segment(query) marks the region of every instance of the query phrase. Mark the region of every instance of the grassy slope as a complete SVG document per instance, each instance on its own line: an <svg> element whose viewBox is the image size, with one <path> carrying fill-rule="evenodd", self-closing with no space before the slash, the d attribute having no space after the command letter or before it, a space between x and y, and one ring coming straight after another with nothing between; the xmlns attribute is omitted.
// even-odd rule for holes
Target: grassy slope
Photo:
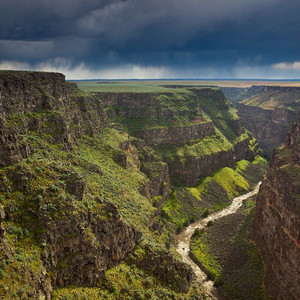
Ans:
<svg viewBox="0 0 300 300"><path fill-rule="evenodd" d="M29 190L25 192L16 190L12 193L1 194L1 203L19 222L5 221L4 225L8 233L7 237L10 247L16 249L12 260L7 260L2 270L0 281L0 286L4 289L9 286L10 296L19 294L22 289L26 287L26 276L32 276L25 270L29 267L36 272L45 271L40 262L38 253L42 250L38 237L40 232L43 228L39 226L34 216L25 212L30 209L35 210L37 205L43 208L52 219L59 218L68 207L70 200L77 208L77 213L87 210L91 211L96 210L102 205L98 199L104 199L116 204L124 221L134 226L144 233L144 242L158 243L158 239L153 238L148 228L149 219L154 210L150 199L145 198L139 193L139 189L145 181L145 175L138 171L134 166L130 169L126 170L113 161L113 155L118 149L119 142L123 140L124 136L113 129L107 128L101 136L92 139L87 137L77 141L78 143L72 153L67 153L58 145L52 145L35 134L27 137L32 139L36 149L42 149L29 158L24 160L17 165L0 169L0 177L5 178L11 172L18 168L26 169L34 179L30 183ZM60 176L66 172L81 175L86 183L86 193L82 201L77 200L65 191L65 183ZM91 167L100 169L101 173L90 171ZM7 185L14 185L13 180L6 180ZM20 273L24 274L19 278Z"/></svg>
<svg viewBox="0 0 300 300"><path fill-rule="evenodd" d="M111 299L109 300L120 299L132 300L141 299L151 299L155 300L166 299L180 299L184 300L193 299L201 299L201 292L198 285L194 283L187 294L181 294L176 292L166 284L144 270L134 265L135 264L130 265L125 262L118 265L118 266L107 271L103 280L99 283L98 287L91 288L83 287L69 287L55 290L53 299L59 300L76 299Z"/></svg>
<svg viewBox="0 0 300 300"><path fill-rule="evenodd" d="M186 187L173 187L173 191L170 197L164 206L162 212L162 218L164 221L166 226L171 232L175 230L178 232L184 227L212 211L219 210L230 203L231 199L252 189L259 179L263 176L266 169L267 162L258 155L252 163L248 161L244 160L237 162L236 169L229 168L227 167L220 169L213 174L202 179L197 187L188 188Z"/></svg>
<svg viewBox="0 0 300 300"><path fill-rule="evenodd" d="M60 173L67 170L81 174L86 182L87 191L83 201L72 200L74 205L77 205L77 212L84 210L92 211L100 206L98 199L105 199L117 205L123 220L129 224L133 225L144 234L140 249L147 243L153 250L157 247L165 247L164 242L169 239L165 235L159 236L149 231L148 226L150 217L155 210L150 199L143 197L138 191L145 180L145 176L133 167L127 171L114 162L113 155L118 149L119 142L123 140L124 136L113 129L106 128L102 135L94 139L87 137L78 141L78 144L72 154L64 152L59 146L55 147L36 137L37 143L43 144L43 151L18 164L25 167L35 178L24 202L24 193L18 192L2 197L1 203L6 207L14 208L20 217L20 223L6 222L4 225L8 232L7 238L10 246L16 250L13 259L5 261L5 264L1 271L0 285L5 291L9 286L7 297L15 297L22 294L22 290L30 288L26 285L27 278L32 276L28 269L31 269L33 273L46 272L40 261L41 246L37 238L41 229L33 217L24 213L36 201L41 201L49 213L54 219L58 208L61 215L68 206L66 201L70 201L70 195L66 194L62 187L65 183L60 180ZM135 265L125 263L108 271L98 288L71 287L57 290L54 294L54 299L78 299L115 299L119 297L129 299L149 298L154 299L156 294L157 299L179 296L172 288ZM89 170L91 166L98 166L101 170L101 175ZM0 169L1 175L13 167ZM191 289L190 294L201 293ZM38 195L43 194L42 198Z"/></svg>
<svg viewBox="0 0 300 300"><path fill-rule="evenodd" d="M181 145L169 144L163 144L154 148L161 154L161 156L168 161L175 161L179 160L185 163L188 162L190 156L199 158L208 155L216 153L223 151L227 151L233 148L233 146L223 134L217 129L215 134L200 140L194 140L192 144L186 143Z"/></svg>

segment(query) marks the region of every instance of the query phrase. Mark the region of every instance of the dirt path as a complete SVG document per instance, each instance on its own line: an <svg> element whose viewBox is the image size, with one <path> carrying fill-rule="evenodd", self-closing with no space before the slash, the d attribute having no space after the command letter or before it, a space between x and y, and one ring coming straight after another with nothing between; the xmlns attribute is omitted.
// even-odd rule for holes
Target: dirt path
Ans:
<svg viewBox="0 0 300 300"><path fill-rule="evenodd" d="M213 281L209 280L204 272L193 262L189 256L191 238L196 228L201 229L205 227L209 221L213 221L220 218L230 214L236 213L238 209L243 205L243 201L257 194L261 183L260 181L255 188L255 189L248 193L235 198L233 200L231 204L222 210L217 212L213 213L204 219L202 219L188 226L183 232L176 236L176 248L177 252L181 255L183 261L191 266L198 280L203 287L206 295L207 299L218 299L218 294L216 289L213 285Z"/></svg>

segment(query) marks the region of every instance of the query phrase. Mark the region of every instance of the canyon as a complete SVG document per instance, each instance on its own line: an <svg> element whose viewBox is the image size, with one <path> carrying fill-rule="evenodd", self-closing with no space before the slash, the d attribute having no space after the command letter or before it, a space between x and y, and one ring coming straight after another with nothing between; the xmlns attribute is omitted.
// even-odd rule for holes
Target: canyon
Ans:
<svg viewBox="0 0 300 300"><path fill-rule="evenodd" d="M258 140L260 146L263 150L267 158L270 158L273 150L282 144L285 140L286 135L294 121L296 121L298 113L300 109L300 87L268 86L253 86L249 88L234 88L226 87L222 88L225 94L238 110L239 114L243 120L243 123L246 128L253 133L254 137Z"/></svg>
<svg viewBox="0 0 300 300"><path fill-rule="evenodd" d="M267 292L273 297L296 297L300 292L292 281L297 274L299 224L297 194L298 167L300 159L299 140L299 121L293 128L284 145L273 153L266 178L259 193L254 217L252 200L241 207L242 200L257 192L250 193L264 177L267 163L254 135L243 126L254 121L240 118L236 110L218 87L173 84L161 85L155 84L142 91L114 90L114 86L103 92L99 83L94 91L88 83L67 83L62 74L40 72L0 71L0 271L0 295L5 298L66 299L200 299L212 296L205 284L200 283L194 269L176 250L183 248L187 257L188 242L178 247L175 239L188 232L192 242L191 255L199 253L196 239L213 229L212 221L218 224L226 214L239 210L235 228L248 228L241 234L244 241L253 239L261 250L266 269L264 280ZM285 109L275 107L276 121L283 134L294 115L288 116ZM214 285L219 297L230 298L230 282L226 279L224 285L217 277L207 285ZM259 272L259 280L252 284L265 296ZM192 259L205 270L205 266L197 256ZM192 236L198 224L201 228L201 235ZM242 282L234 287L239 292L244 293ZM253 93L266 92L265 88L255 88ZM241 269L239 274L249 275L249 270ZM283 278L282 273L285 268L291 268ZM244 253L245 259L251 260L251 254ZM271 286L271 281L279 282L276 288ZM84 84L89 85L89 90L84 92ZM269 138L259 135L259 140ZM286 286L291 286L288 292L284 290Z"/></svg>

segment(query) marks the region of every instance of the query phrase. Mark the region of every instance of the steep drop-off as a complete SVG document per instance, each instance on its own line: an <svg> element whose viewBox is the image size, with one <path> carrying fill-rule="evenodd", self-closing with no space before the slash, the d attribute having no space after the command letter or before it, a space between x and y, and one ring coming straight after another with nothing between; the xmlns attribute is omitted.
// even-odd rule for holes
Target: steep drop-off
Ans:
<svg viewBox="0 0 300 300"><path fill-rule="evenodd" d="M75 84L66 83L63 75L54 73L12 72L0 72L1 107L0 112L0 293L2 298L66 299L78 298L99 299L134 299L201 298L202 289L189 266L183 263L172 242L175 232L180 232L183 227L212 211L220 210L236 196L251 189L263 175L265 161L260 157L256 141L243 127L234 109L218 89L206 89L184 88L177 92L147 93L115 93L93 94L81 92Z"/></svg>
<svg viewBox="0 0 300 300"><path fill-rule="evenodd" d="M300 257L300 150L300 116L297 122L298 123L294 124L284 144L274 152L270 162L266 178L263 182L257 201L255 213L255 218L252 227L252 236L260 248L262 253L266 268L265 282L266 288L271 297L275 299L299 299L300 295L300 283L299 285L300 273L299 265Z"/></svg>
<svg viewBox="0 0 300 300"><path fill-rule="evenodd" d="M96 292L99 299L106 297L135 297L140 285L147 280L154 283L143 288L142 295L159 296L163 294L172 297L185 293L199 295L199 291L190 291L193 275L190 269L176 257L165 243L169 236L160 237L154 230L161 225L153 220L169 195L170 184L167 166L153 150L147 147L143 141L132 139L124 132L111 128L100 98L80 91L74 84L65 83L64 75L53 73L15 72L0 72L1 105L0 114L0 297L7 299L50 299L53 294L59 299L66 297L89 297L89 291ZM110 277L114 273L126 275L116 266L120 264L138 274L144 274L142 280L136 279L136 284L123 285L131 279L120 278L114 283L116 276ZM163 260L169 261L169 265L160 264ZM79 286L92 287L80 290ZM152 259L151 270L147 266ZM163 277L168 271L168 278Z"/></svg>
<svg viewBox="0 0 300 300"><path fill-rule="evenodd" d="M296 87L262 86L253 86L250 88L243 89L225 88L221 88L224 92L235 105L242 120L245 127L252 132L254 136L258 141L266 156L270 159L273 149L274 149L284 142L286 134L288 131L292 123L296 120L298 112L300 108L300 88Z"/></svg>
<svg viewBox="0 0 300 300"><path fill-rule="evenodd" d="M234 105L235 106L241 101L245 99L249 98L263 91L264 87L264 86L253 85L253 86L246 88L240 87L242 88L234 87L220 87L220 88L223 92L228 100L232 102Z"/></svg>
<svg viewBox="0 0 300 300"><path fill-rule="evenodd" d="M174 90L169 93L96 93L102 100L112 120L130 134L142 139L157 151L168 165L170 173L174 183L190 186L196 186L200 179L211 174L221 168L226 167L235 168L237 161L245 159L252 162L258 153L257 143L250 133L243 128L234 108L227 101L224 95L218 88L202 88L182 87L179 92Z"/></svg>

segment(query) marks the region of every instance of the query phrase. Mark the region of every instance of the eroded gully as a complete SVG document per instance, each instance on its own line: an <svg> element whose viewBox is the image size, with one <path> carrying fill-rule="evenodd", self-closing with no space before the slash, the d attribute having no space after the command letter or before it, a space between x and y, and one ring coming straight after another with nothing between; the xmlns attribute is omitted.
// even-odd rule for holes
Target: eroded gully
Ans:
<svg viewBox="0 0 300 300"><path fill-rule="evenodd" d="M197 264L195 264L189 256L191 238L195 230L205 228L208 222L216 220L230 214L236 213L238 209L243 205L243 201L257 194L260 186L261 182L259 182L254 189L246 194L240 196L233 199L232 203L228 206L222 210L217 212L213 213L207 217L196 222L188 226L183 232L176 236L175 240L176 242L176 248L177 252L181 255L183 261L189 265L190 265L194 272L198 281L201 285L208 300L209 299L218 299L218 293L214 285L213 281L209 280L207 276L200 268Z"/></svg>

